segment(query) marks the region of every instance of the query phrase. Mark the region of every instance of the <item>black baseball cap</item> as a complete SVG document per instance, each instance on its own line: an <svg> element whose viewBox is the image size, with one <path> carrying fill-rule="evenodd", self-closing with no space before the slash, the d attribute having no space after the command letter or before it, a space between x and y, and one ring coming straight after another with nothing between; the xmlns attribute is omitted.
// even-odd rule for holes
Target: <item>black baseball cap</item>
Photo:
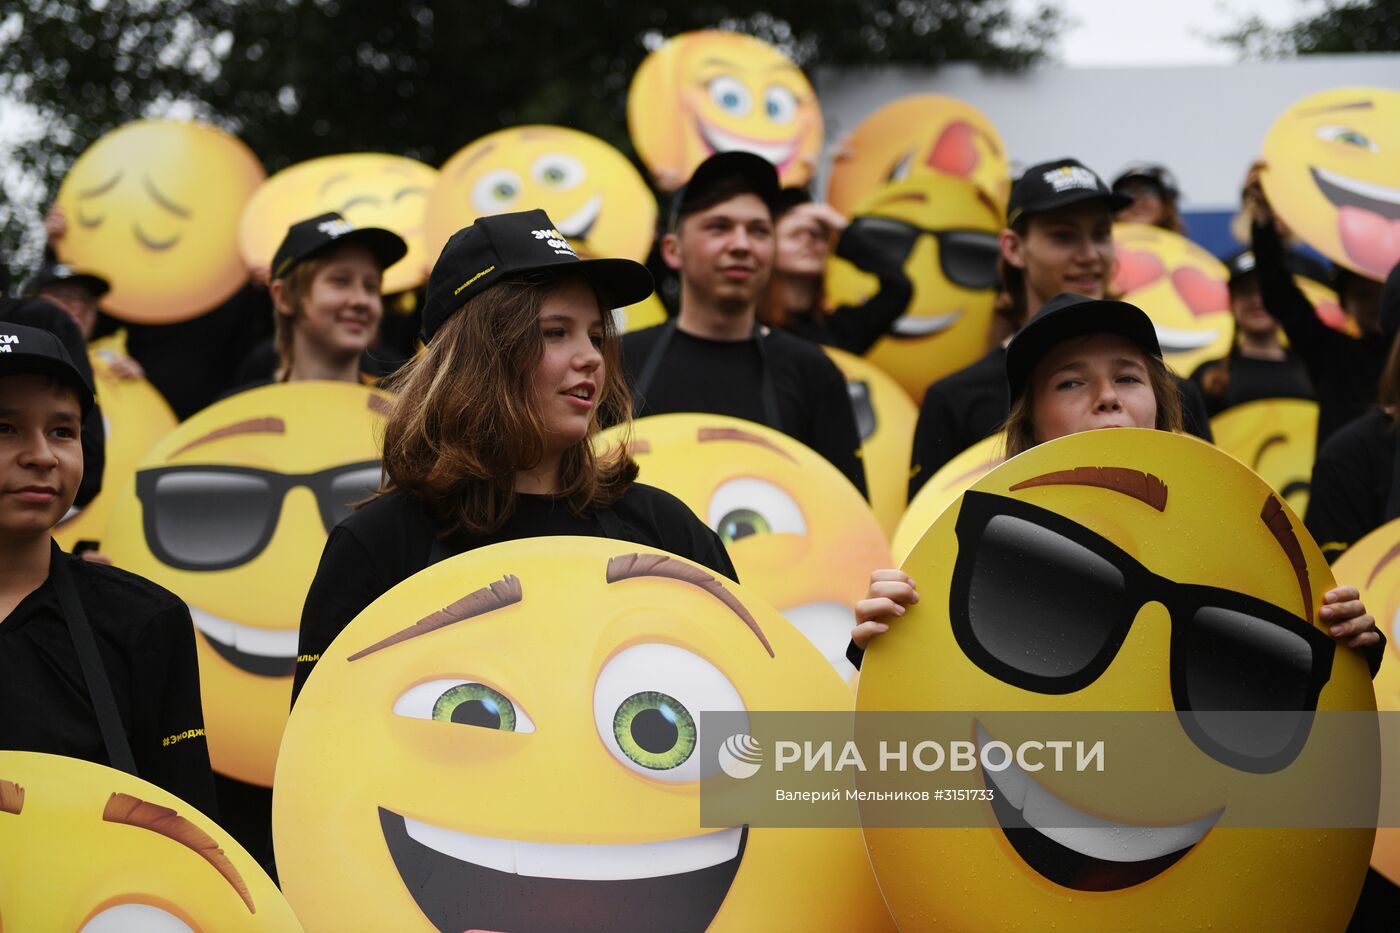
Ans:
<svg viewBox="0 0 1400 933"><path fill-rule="evenodd" d="M1140 347L1146 354L1160 359L1162 355L1155 328L1147 314L1135 305L1123 301L1108 299L1095 299L1063 292L1048 301L1013 338L1007 348L1006 367L1012 402L1021 396L1035 366L1051 349L1068 339L1094 333L1106 332L1123 336Z"/></svg>
<svg viewBox="0 0 1400 933"><path fill-rule="evenodd" d="M82 412L85 416L94 404L94 392L92 385L76 366L58 335L43 329L0 320L0 376L24 374L42 374L52 376L70 385L78 394Z"/></svg>
<svg viewBox="0 0 1400 933"><path fill-rule="evenodd" d="M49 263L40 268L34 277L27 283L25 291L30 295L35 295L44 288L54 285L68 283L79 285L87 290L94 299L99 299L110 291L110 284L106 279L91 273L79 271L66 264L60 263Z"/></svg>
<svg viewBox="0 0 1400 933"><path fill-rule="evenodd" d="M479 217L473 224L451 235L430 273L422 316L422 336L425 343L464 303L507 277L536 273L553 278L576 276L584 278L598 295L604 310L635 304L650 295L654 288L651 275L642 264L623 258L580 259L543 209Z"/></svg>
<svg viewBox="0 0 1400 933"><path fill-rule="evenodd" d="M1144 162L1136 162L1128 165L1115 179L1112 184L1113 193L1122 193L1122 189L1131 181L1141 179L1155 185L1166 199L1173 200L1179 197L1180 189L1173 173L1163 165Z"/></svg>
<svg viewBox="0 0 1400 933"><path fill-rule="evenodd" d="M755 154L742 151L731 151L713 154L698 165L688 182L676 191L672 198L667 229L674 232L683 218L695 210L717 183L737 179L741 182L745 190L756 195L775 213L780 201L781 189L778 172L771 162Z"/></svg>
<svg viewBox="0 0 1400 933"><path fill-rule="evenodd" d="M1090 200L1104 200L1114 214L1132 203L1132 199L1112 191L1097 174L1075 159L1065 158L1038 164L1026 169L1012 186L1007 209L1007 225L1011 226L1024 216L1055 210L1073 204Z"/></svg>
<svg viewBox="0 0 1400 933"><path fill-rule="evenodd" d="M345 243L355 243L363 246L373 254L383 271L406 255L408 247L402 238L387 229L357 227L337 212L328 212L292 225L274 255L271 267L271 279L283 278L297 265L333 246Z"/></svg>
<svg viewBox="0 0 1400 933"><path fill-rule="evenodd" d="M1255 275L1256 269L1256 260L1252 251L1247 249L1236 252L1227 258L1225 263L1229 272L1228 287L1232 290L1236 289L1242 281Z"/></svg>

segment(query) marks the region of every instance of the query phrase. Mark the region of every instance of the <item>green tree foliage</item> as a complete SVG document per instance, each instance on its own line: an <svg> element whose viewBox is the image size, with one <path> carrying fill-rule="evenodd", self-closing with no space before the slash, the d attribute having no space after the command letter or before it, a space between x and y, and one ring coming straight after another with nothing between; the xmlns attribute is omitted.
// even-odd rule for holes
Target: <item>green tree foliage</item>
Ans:
<svg viewBox="0 0 1400 933"><path fill-rule="evenodd" d="M1218 37L1219 41L1237 48L1245 59L1252 60L1285 58L1297 55L1400 51L1400 0L1372 0L1368 2L1353 0L1326 0L1321 10L1283 28L1270 28L1258 16L1245 19L1231 32Z"/></svg>
<svg viewBox="0 0 1400 933"><path fill-rule="evenodd" d="M1049 6L1022 18L1003 0L768 0L760 13L747 4L699 0L198 0L9 0L0 19L0 93L37 113L36 134L19 142L0 176L0 255L12 256L27 237L23 258L33 259L38 206L48 203L72 160L98 136L133 118L174 112L208 119L237 133L272 171L305 158L345 151L387 151L439 164L468 141L501 127L528 122L559 123L592 132L628 151L624 101L630 76L650 47L677 32L712 27L742 30L776 43L804 66L973 61L1012 71L1042 60L1062 21Z"/></svg>

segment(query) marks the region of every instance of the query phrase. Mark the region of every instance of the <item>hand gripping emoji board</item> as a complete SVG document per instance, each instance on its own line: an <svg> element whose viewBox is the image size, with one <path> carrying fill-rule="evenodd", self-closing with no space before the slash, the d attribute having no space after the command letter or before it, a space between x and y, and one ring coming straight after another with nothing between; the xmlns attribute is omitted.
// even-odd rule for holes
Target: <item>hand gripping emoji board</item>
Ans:
<svg viewBox="0 0 1400 933"><path fill-rule="evenodd" d="M1197 439L1157 431L1123 429L1079 433L1037 446L983 476L931 526L902 566L917 582L921 599L866 651L857 709L966 711L965 735L1018 746L1027 718L1007 712L1159 711L1163 740L1146 755L1124 756L1124 770L1157 769L1083 799L1074 795L1078 775L1023 768L976 772L994 791L982 824L971 828L864 829L873 864L895 919L904 927L966 930L1039 929L1343 929L1360 890L1375 830L1216 826L1232 809L1274 799L1284 789L1323 797L1357 779L1362 762L1378 763L1377 734L1338 755L1306 711L1375 710L1366 660L1359 652L1334 643L1316 617L1323 594L1334 585L1328 566L1297 518L1265 483L1239 463ZM1203 730L1200 710L1278 710L1282 732L1217 735Z"/></svg>
<svg viewBox="0 0 1400 933"><path fill-rule="evenodd" d="M286 731L274 788L274 836L283 891L312 930L508 930L635 931L893 929L864 854L859 829L700 828L698 728L701 711L849 710L851 693L804 638L753 592L667 553L605 538L546 537L501 543L449 558L400 583L365 609L324 653L300 694Z"/></svg>
<svg viewBox="0 0 1400 933"><path fill-rule="evenodd" d="M6 931L83 931L87 933L188 933L204 929L237 933L294 933L303 929L282 895L256 861L210 818L161 788L121 771L78 759L28 752L0 751L0 923Z"/></svg>

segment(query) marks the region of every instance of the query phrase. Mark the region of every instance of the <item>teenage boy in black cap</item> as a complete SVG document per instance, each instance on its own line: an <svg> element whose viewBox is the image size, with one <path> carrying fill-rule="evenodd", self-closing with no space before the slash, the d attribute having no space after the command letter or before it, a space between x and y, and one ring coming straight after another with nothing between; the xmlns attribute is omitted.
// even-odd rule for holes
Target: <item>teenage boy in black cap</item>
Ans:
<svg viewBox="0 0 1400 933"><path fill-rule="evenodd" d="M804 443L828 459L865 495L865 476L859 457L860 439L845 382L839 370L814 344L756 323L756 309L767 293L776 250L772 208L780 193L777 171L763 158L743 151L717 154L703 162L673 200L669 230L661 242L662 258L681 275L681 298L679 316L667 323L623 336L624 365L633 391L636 417L671 412L705 412L733 416L768 425Z"/></svg>
<svg viewBox="0 0 1400 933"><path fill-rule="evenodd" d="M1130 199L1112 192L1098 175L1078 161L1066 158L1031 166L1014 182L1008 204L1007 227L1000 233L1000 265L1001 289L996 312L1013 333L1052 297L1065 292L1100 299L1108 296L1116 259L1112 233L1113 217ZM963 450L999 431L1008 414L1010 401L1005 380L1005 342L972 365L931 385L922 400L911 459L910 499L945 464ZM1197 389L1186 380L1178 379L1186 431L1211 441L1209 419Z"/></svg>
<svg viewBox="0 0 1400 933"><path fill-rule="evenodd" d="M44 330L0 322L0 711L0 748L67 755L121 768L159 785L211 815L216 815L203 720L192 622L185 604L171 593L131 573L65 555L49 534L71 505L83 471L78 431L93 402L93 390L56 336Z"/></svg>

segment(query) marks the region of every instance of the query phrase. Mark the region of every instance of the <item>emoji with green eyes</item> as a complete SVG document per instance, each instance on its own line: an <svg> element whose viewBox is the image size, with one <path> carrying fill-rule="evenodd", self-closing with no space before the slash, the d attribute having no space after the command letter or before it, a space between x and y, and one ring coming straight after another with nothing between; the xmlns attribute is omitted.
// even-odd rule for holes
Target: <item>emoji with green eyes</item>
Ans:
<svg viewBox="0 0 1400 933"><path fill-rule="evenodd" d="M893 929L869 868L859 828L701 827L699 728L703 711L849 710L851 693L812 647L753 592L683 559L625 542L594 538L547 537L506 542L452 557L402 582L367 607L325 651L298 698L285 734L274 786L273 833L283 890L307 928L332 930L669 931L795 929L883 930Z"/></svg>
<svg viewBox="0 0 1400 933"><path fill-rule="evenodd" d="M844 653L854 619L851 607L865 594L871 572L892 563L886 538L877 518L852 484L823 457L783 433L743 420L718 415L677 413L640 418L632 427L630 449L640 467L640 480L677 496L721 537L742 581L795 625L845 678L855 674ZM620 443L624 435L616 428L602 434L600 444Z"/></svg>
<svg viewBox="0 0 1400 933"><path fill-rule="evenodd" d="M432 167L406 157L376 153L349 153L318 158L292 165L271 176L254 194L242 213L238 240L244 261L250 268L268 268L291 224L334 210L358 227L376 227L393 231L407 242L408 254L384 271L382 292L387 295L417 288L425 282L437 249L430 255L425 234L425 216L429 194L438 176Z"/></svg>
<svg viewBox="0 0 1400 933"><path fill-rule="evenodd" d="M1104 772L1017 761L999 770L978 768L969 779L991 796L976 824L955 828L865 828L873 864L896 921L906 928L988 930L1031 925L1040 929L1344 929L1356 903L1371 852L1375 812L1354 822L1291 820L1291 814L1345 794L1362 801L1375 785L1380 753L1368 665L1361 652L1331 638L1318 614L1323 595L1336 584L1322 554L1286 502L1246 466L1198 439L1162 431L1122 429L1078 433L1039 445L986 473L936 520L902 565L918 584L920 598L865 653L857 710L942 710L967 716L965 733L987 750L995 742L1014 748L1073 727L1105 740ZM1345 727L1312 712L1357 711Z"/></svg>
<svg viewBox="0 0 1400 933"><path fill-rule="evenodd" d="M1400 259L1400 102L1400 91L1377 87L1350 87L1329 90L1297 101L1273 124L1263 144L1262 157L1268 163L1260 178L1272 208L1297 236L1333 261L1374 280L1382 281Z"/></svg>
<svg viewBox="0 0 1400 933"><path fill-rule="evenodd" d="M380 391L347 383L308 381L273 385L240 393L206 408L169 433L145 455L132 484L113 505L104 548L116 564L170 589L188 604L197 633L201 688L211 761L217 772L244 782L270 788L279 741L289 706L301 609L330 529L380 484L378 439L390 398Z"/></svg>
<svg viewBox="0 0 1400 933"><path fill-rule="evenodd" d="M79 759L30 752L0 751L0 929L18 931L74 931L80 933L187 933L204 930L256 933L296 933L303 929L283 896L257 862L213 820L163 789L124 772Z"/></svg>
<svg viewBox="0 0 1400 933"><path fill-rule="evenodd" d="M827 300L834 306L859 306L874 297L882 287L877 271L884 270L886 278L902 273L913 287L906 310L865 356L895 379L913 399L920 399L930 383L977 360L988 350L997 278L997 234L1002 225L1000 209L979 187L961 177L929 172L878 188L860 207L841 237L840 256L833 254L826 264Z"/></svg>
<svg viewBox="0 0 1400 933"><path fill-rule="evenodd" d="M704 159L717 152L744 151L762 156L776 167L784 187L804 186L814 173L823 138L823 122L815 91L799 67L777 48L753 36L717 30L702 30L673 36L645 58L633 76L627 99L627 125L635 148L662 190L672 191L684 183Z"/></svg>
<svg viewBox="0 0 1400 933"><path fill-rule="evenodd" d="M225 301L245 283L248 274L238 251L238 224L245 205L266 176L255 155L238 138L205 123L142 119L124 125L97 140L74 163L59 189L56 203L65 213L69 229L55 246L63 261L105 277L113 286L103 300L103 308L123 320L145 324L173 323L198 316Z"/></svg>

